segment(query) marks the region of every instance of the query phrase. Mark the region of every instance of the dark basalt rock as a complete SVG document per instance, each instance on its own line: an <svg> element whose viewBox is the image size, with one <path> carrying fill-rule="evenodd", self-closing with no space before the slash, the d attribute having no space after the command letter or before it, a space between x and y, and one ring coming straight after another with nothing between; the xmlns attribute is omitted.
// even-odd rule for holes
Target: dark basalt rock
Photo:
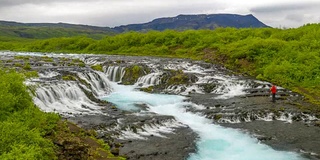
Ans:
<svg viewBox="0 0 320 160"><path fill-rule="evenodd" d="M212 83L205 83L207 84L203 84L199 85L204 88L203 89L206 93L210 93L216 88L216 84Z"/></svg>

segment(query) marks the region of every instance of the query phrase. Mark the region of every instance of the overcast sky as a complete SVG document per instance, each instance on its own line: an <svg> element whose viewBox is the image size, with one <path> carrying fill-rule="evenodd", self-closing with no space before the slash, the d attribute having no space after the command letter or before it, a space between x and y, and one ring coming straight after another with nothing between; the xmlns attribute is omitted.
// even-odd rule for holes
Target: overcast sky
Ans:
<svg viewBox="0 0 320 160"><path fill-rule="evenodd" d="M274 27L298 27L307 23L320 23L320 0L231 0L0 0L0 20L14 21L30 23L48 22L53 23L61 22L70 23L112 27L122 25L136 23L143 23L148 22L156 18L165 17L173 17L182 14L205 14L228 13L245 15L252 14L265 24Z"/></svg>

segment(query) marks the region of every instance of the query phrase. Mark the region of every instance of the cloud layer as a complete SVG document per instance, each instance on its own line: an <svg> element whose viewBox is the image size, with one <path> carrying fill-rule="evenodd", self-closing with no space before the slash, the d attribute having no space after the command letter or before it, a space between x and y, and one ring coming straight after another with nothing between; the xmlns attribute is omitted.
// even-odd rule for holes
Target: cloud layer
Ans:
<svg viewBox="0 0 320 160"><path fill-rule="evenodd" d="M93 0L95 1L82 0L0 0L0 20L4 20L24 22L49 22L53 23L60 22L92 25L105 26L111 26L109 27L134 23L144 23L160 17L172 17L181 14L206 14L223 13L246 14L252 14L266 24L275 27L297 27L307 23L320 23L320 2L317 0L305 0L302 2L298 0L273 0L266 0L262 1L250 0L243 1L235 0L230 0L226 1L222 0L163 0L159 1L153 0Z"/></svg>

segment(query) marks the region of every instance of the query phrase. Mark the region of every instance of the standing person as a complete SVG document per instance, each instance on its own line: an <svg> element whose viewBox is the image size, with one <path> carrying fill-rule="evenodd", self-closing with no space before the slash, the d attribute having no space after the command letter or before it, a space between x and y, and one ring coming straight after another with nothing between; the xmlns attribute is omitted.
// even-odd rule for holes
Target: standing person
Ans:
<svg viewBox="0 0 320 160"><path fill-rule="evenodd" d="M275 95L277 91L277 89L275 85L272 85L272 88L271 86L270 90L272 93L272 101L274 104L276 99Z"/></svg>

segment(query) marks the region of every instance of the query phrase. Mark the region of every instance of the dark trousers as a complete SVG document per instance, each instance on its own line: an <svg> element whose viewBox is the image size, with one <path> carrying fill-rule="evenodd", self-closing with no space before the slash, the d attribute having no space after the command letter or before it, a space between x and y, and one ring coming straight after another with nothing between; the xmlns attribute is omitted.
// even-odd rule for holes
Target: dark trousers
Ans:
<svg viewBox="0 0 320 160"><path fill-rule="evenodd" d="M276 100L275 93L272 93L272 102L275 102Z"/></svg>

